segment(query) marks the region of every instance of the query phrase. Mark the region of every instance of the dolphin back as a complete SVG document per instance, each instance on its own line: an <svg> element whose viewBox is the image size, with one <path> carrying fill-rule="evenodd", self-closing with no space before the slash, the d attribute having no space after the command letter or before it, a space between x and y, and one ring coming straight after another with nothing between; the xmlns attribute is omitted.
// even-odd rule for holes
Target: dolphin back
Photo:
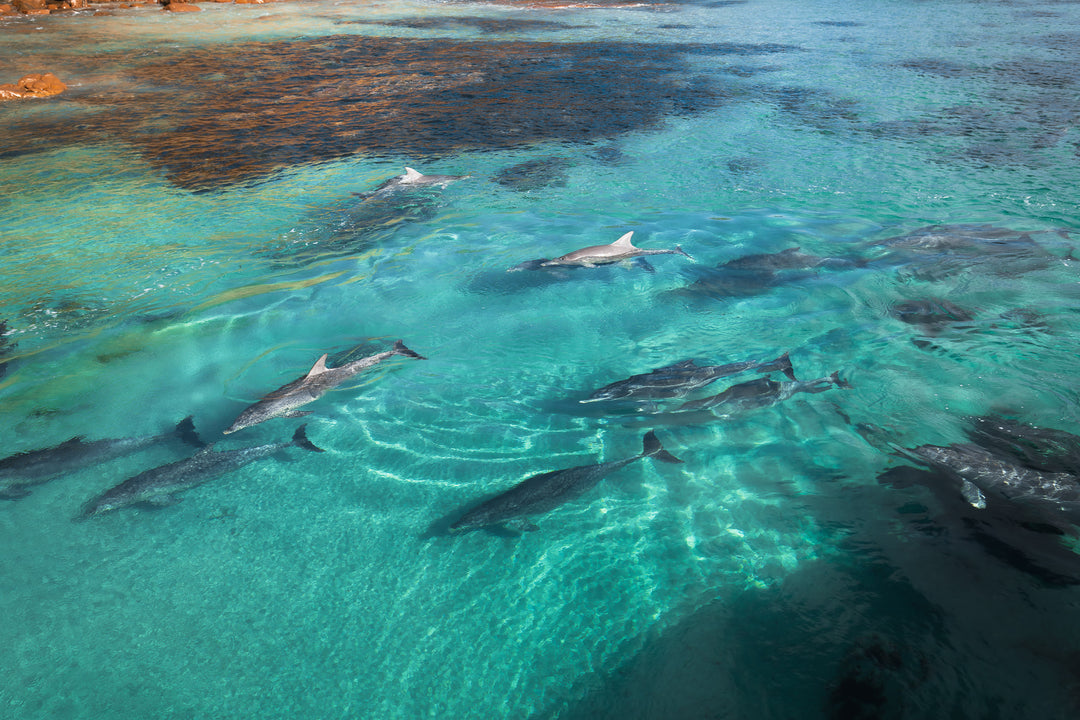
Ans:
<svg viewBox="0 0 1080 720"><path fill-rule="evenodd" d="M656 435L654 431L650 431L643 437L643 456L649 457L664 462L676 464L682 464L684 461L674 456L665 450Z"/></svg>

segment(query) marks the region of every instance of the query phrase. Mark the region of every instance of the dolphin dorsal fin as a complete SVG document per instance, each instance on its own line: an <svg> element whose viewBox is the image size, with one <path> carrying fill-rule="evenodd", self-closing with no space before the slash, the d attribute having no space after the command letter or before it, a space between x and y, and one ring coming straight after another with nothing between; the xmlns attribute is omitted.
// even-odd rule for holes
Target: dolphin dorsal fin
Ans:
<svg viewBox="0 0 1080 720"><path fill-rule="evenodd" d="M633 248L631 240L634 231L632 231L625 234L613 243L610 245L615 246Z"/></svg>
<svg viewBox="0 0 1080 720"><path fill-rule="evenodd" d="M328 354L323 354L311 368L307 375L308 378L327 372L326 362L328 358Z"/></svg>
<svg viewBox="0 0 1080 720"><path fill-rule="evenodd" d="M403 178L404 182L412 182L421 179L423 176L423 174L414 169L409 167L405 167L405 174Z"/></svg>

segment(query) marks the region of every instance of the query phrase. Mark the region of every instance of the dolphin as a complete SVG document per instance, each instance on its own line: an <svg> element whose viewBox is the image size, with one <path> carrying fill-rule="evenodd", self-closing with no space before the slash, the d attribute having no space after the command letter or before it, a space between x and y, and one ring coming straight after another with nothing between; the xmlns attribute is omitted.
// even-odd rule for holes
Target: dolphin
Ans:
<svg viewBox="0 0 1080 720"><path fill-rule="evenodd" d="M400 176L396 176L382 183L373 191L365 193L354 193L363 197L373 197L405 190L410 190L428 187L444 187L453 182L465 179L471 176L439 175L425 175L410 167L405 167L405 173Z"/></svg>
<svg viewBox="0 0 1080 720"><path fill-rule="evenodd" d="M400 355L421 359L425 358L404 346L401 340L397 340L391 350L373 355L333 368L326 368L327 353L322 355L307 374L273 391L243 411L223 434L228 434L257 424L276 417L300 417L310 414L310 411L295 411L300 407L316 400L326 392L359 373L395 355Z"/></svg>
<svg viewBox="0 0 1080 720"><path fill-rule="evenodd" d="M178 423L173 431L157 435L114 439L86 440L81 436L74 437L56 446L23 452L0 459L0 499L18 499L31 494L29 488L90 465L102 463L138 451L174 436L200 448L206 445L195 433L191 415Z"/></svg>
<svg viewBox="0 0 1080 720"><path fill-rule="evenodd" d="M670 463L680 463L684 462L665 451L654 432L650 431L644 436L642 453L625 459L546 472L532 476L494 497L484 501L466 511L462 517L449 526L451 531L461 531L496 526L509 525L522 530L537 530L536 526L527 521L528 516L543 514L583 494L595 486L607 475L641 458L648 457Z"/></svg>
<svg viewBox="0 0 1080 720"><path fill-rule="evenodd" d="M1067 472L1050 472L1024 467L1004 459L986 449L973 444L960 443L947 446L923 445L910 450L900 450L901 454L923 465L948 471L961 480L961 494L972 506L981 509L986 508L986 494L1021 503L1045 505L1074 512L1080 509L1080 476Z"/></svg>
<svg viewBox="0 0 1080 720"><path fill-rule="evenodd" d="M788 352L773 360L764 362L746 361L729 363L722 365L697 365L694 360L687 360L630 377L610 384L596 390L580 403L587 403L601 401L667 398L680 397L709 384L720 378L738 374L750 370L766 373L779 370L792 380L796 380Z"/></svg>
<svg viewBox="0 0 1080 720"><path fill-rule="evenodd" d="M800 246L773 253L752 254L733 259L718 266L719 269L750 271L766 271L811 269L819 267L846 268L863 266L867 263L861 260L836 257L826 257L809 254L802 252Z"/></svg>
<svg viewBox="0 0 1080 720"><path fill-rule="evenodd" d="M800 392L816 393L825 391L832 386L843 387L851 387L839 378L838 371L827 377L806 381L779 382L764 377L734 385L716 395L701 399L686 402L678 408L678 412L705 410L715 408L742 410L758 408L778 403Z"/></svg>
<svg viewBox="0 0 1080 720"><path fill-rule="evenodd" d="M674 411L650 414L647 419L626 425L639 426L651 424L682 425L710 422L739 412L777 404L800 392L817 393L825 391L831 387L848 388L852 387L835 372L830 376L808 381L776 381L763 377L734 385L716 395L684 403Z"/></svg>
<svg viewBox="0 0 1080 720"><path fill-rule="evenodd" d="M1064 472L1080 476L1080 437L1068 432L1051 428L1037 427L1018 421L997 416L980 416L969 419L970 428L965 431L971 441L1005 459L1031 469L1047 472Z"/></svg>
<svg viewBox="0 0 1080 720"><path fill-rule="evenodd" d="M558 257L541 262L537 267L570 266L592 267L599 265L616 263L633 258L650 255L677 254L690 258L678 245L674 250L651 249L641 249L634 246L631 242L633 231L625 234L609 245L598 245L586 247Z"/></svg>
<svg viewBox="0 0 1080 720"><path fill-rule="evenodd" d="M304 425L300 425L290 441L224 451L215 451L212 446L204 448L189 458L147 470L124 481L86 504L78 519L82 519L138 504L166 506L179 502L176 494L195 487L226 473L290 447L295 446L314 452L324 452L308 440Z"/></svg>

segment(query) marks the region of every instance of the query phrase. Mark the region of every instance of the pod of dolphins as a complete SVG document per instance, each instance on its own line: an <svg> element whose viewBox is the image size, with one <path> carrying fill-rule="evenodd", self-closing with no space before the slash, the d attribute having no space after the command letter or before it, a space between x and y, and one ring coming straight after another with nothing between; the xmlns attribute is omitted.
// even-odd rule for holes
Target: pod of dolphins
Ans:
<svg viewBox="0 0 1080 720"><path fill-rule="evenodd" d="M1004 505L1034 506L1055 521L1075 522L1080 503L1080 438L1058 430L1049 430L997 418L972 419L971 443L901 448L882 438L880 428L860 427L858 432L892 449L892 453L949 479L945 484L973 510ZM91 464L101 463L157 444L173 442L199 448L192 456L132 476L85 503L78 520L132 506L166 506L179 502L179 494L236 469L291 448L321 453L301 424L289 441L219 451L199 438L189 416L169 432L141 437L93 440L76 437L58 445L0 458L0 499L16 500L30 494L30 488ZM773 359L753 359L714 365L687 359L609 383L577 401L610 412L642 417L627 426L701 424L781 402L800 392L812 394L851 386L836 373L812 380L798 380L787 352ZM465 509L447 526L450 532L484 529L536 530L532 519L587 493L605 477L638 460L648 458L666 463L679 463L651 429L644 434L642 453L626 458L535 474ZM228 435L275 418L299 418L312 413L302 409L352 377L394 357L426 359L397 340L391 349L330 368L323 354L304 375L272 391L242 411L223 432ZM924 229L881 243L892 252L913 255L929 252L950 254L968 266L988 253L1031 261L1032 243L989 226L955 226ZM856 258L823 258L792 248L777 253L748 255L723 264L701 276L688 290L709 292L775 284L783 272L822 268L836 270L866 267L867 261ZM646 256L680 255L693 260L679 245L672 249L642 249L633 245L630 231L611 243L584 247L556 257L527 260L508 271L534 271L564 268L586 268L632 262L652 272ZM953 322L971 318L953 304L941 300L896 306L894 316L907 323ZM426 175L409 169L360 197L371 199L420 188L441 187L469 176ZM703 397L691 396L718 380L746 373L759 375ZM0 322L0 339L7 328ZM1040 263L1045 255L1033 252Z"/></svg>

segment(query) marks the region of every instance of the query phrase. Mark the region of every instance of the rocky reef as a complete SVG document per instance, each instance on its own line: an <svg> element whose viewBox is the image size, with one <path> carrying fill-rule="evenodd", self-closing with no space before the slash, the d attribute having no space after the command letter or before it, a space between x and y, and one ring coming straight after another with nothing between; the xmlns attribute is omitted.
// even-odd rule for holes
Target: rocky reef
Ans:
<svg viewBox="0 0 1080 720"><path fill-rule="evenodd" d="M0 84L0 100L7 100L27 98L38 98L52 96L62 92L68 88L57 76L52 73L29 74L21 78L15 83Z"/></svg>

